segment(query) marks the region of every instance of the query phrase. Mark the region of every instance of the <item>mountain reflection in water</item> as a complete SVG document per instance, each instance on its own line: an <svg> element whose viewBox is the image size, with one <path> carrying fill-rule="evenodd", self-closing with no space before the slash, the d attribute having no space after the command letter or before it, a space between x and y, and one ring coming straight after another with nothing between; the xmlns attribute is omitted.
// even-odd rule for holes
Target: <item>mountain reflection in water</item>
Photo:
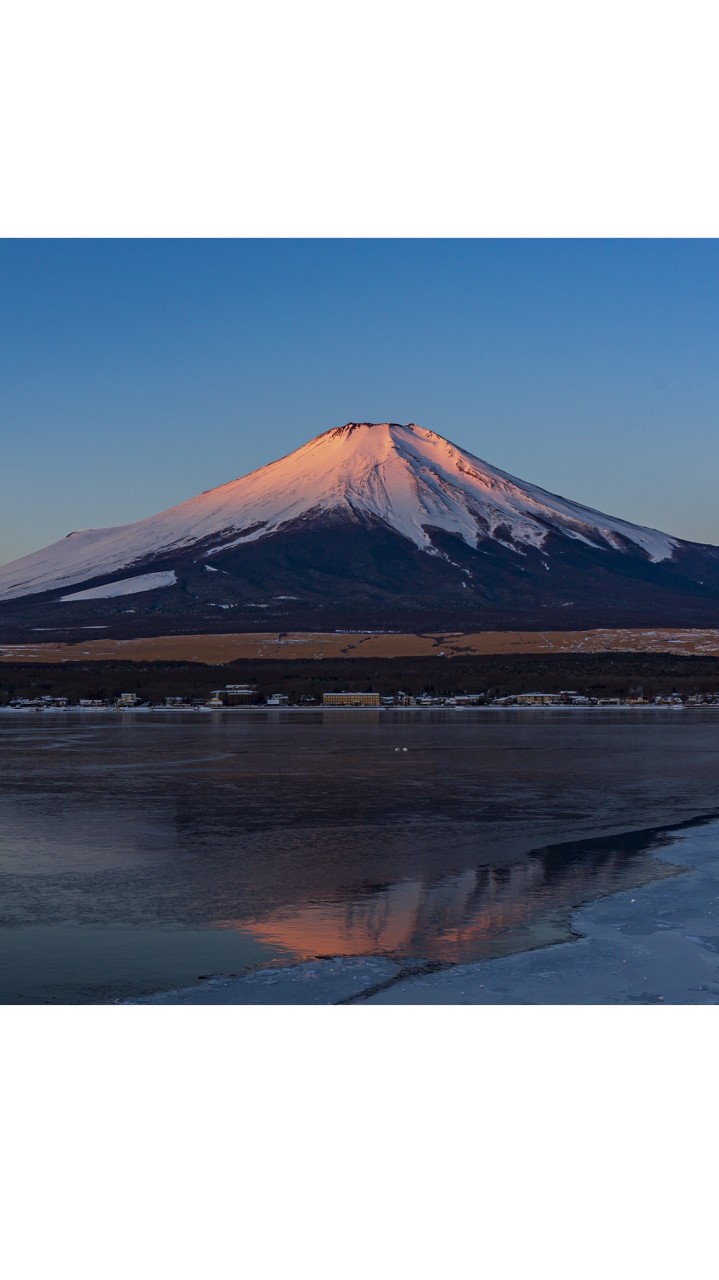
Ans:
<svg viewBox="0 0 719 1280"><path fill-rule="evenodd" d="M668 872L652 855L661 832L716 811L719 710L609 714L597 708L591 712L341 713L279 713L38 715L0 714L0 1000L101 999L190 983L200 975L319 955L380 953L450 962L497 955L566 938L573 905Z"/></svg>
<svg viewBox="0 0 719 1280"><path fill-rule="evenodd" d="M259 940L304 959L321 954L333 955L390 954L456 962L501 955L562 940L568 933L569 902L573 905L674 872L673 868L652 858L650 851L656 847L658 833L653 830L623 836L549 846L530 855L529 860L505 867L477 867L430 883L414 880L392 885L371 885L342 903L335 901L310 903L297 910L279 912L259 922L239 922Z"/></svg>

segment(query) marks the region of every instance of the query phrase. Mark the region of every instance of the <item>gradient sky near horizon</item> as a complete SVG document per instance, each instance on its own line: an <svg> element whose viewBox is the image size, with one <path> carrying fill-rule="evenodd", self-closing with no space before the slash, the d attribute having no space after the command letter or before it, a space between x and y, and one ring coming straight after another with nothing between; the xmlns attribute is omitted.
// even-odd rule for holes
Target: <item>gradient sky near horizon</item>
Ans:
<svg viewBox="0 0 719 1280"><path fill-rule="evenodd" d="M0 240L0 564L84 528L120 524L143 518L278 458L327 428L353 420L418 422L516 476L601 510L690 539L719 544L719 241L614 240L236 240Z"/></svg>

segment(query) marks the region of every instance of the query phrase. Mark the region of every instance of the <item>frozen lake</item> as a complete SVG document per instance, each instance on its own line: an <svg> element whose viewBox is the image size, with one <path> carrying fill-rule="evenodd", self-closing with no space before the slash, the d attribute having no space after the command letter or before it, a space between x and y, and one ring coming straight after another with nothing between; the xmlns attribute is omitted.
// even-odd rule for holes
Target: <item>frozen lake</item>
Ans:
<svg viewBox="0 0 719 1280"><path fill-rule="evenodd" d="M571 908L614 891L671 875L671 864L655 860L654 849L671 850L672 826L719 813L719 708L688 711L285 712L258 710L212 714L0 714L0 999L4 1002L102 1002L195 983L200 976L327 956L373 956L464 963L545 945L566 938Z"/></svg>

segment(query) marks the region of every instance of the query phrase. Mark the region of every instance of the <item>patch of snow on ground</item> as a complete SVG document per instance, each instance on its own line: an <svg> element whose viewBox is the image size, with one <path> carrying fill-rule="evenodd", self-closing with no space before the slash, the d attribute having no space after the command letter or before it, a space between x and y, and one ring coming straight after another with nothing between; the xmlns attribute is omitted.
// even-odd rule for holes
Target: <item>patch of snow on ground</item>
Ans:
<svg viewBox="0 0 719 1280"><path fill-rule="evenodd" d="M175 571L163 571L120 580L61 597L61 602L119 597L173 585L177 582Z"/></svg>

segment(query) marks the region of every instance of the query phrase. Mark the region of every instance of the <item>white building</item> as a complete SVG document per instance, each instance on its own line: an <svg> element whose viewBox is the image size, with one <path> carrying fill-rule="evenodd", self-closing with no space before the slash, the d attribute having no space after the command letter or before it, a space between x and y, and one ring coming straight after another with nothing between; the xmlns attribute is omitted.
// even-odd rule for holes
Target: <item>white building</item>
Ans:
<svg viewBox="0 0 719 1280"><path fill-rule="evenodd" d="M256 703L258 699L257 688L254 684L227 684L224 688L211 691L211 697L220 700L223 705L231 706Z"/></svg>

